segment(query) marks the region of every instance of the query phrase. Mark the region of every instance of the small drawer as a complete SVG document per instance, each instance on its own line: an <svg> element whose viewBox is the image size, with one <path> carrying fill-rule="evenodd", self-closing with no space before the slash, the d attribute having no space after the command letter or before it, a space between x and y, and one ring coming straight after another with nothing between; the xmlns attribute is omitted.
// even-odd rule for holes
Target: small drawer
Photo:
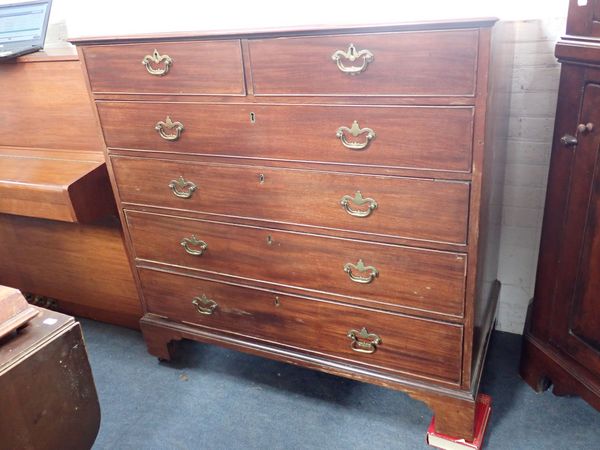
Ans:
<svg viewBox="0 0 600 450"><path fill-rule="evenodd" d="M82 47L92 92L97 93L134 94L217 95L245 95L245 87L240 40L223 40L219 41L185 42L162 42L142 44L128 44Z"/></svg>
<svg viewBox="0 0 600 450"><path fill-rule="evenodd" d="M325 292L331 295L378 306L396 306L458 317L463 315L467 258L465 254L412 248L408 247L313 235L248 226L138 212L126 210L126 218L136 259L167 264L244 279L258 280L266 283L290 286L315 292Z"/></svg>
<svg viewBox="0 0 600 450"><path fill-rule="evenodd" d="M468 182L443 181L399 177L347 174L342 173L249 166L167 161L162 160L111 156L112 165L122 202L163 207L294 224L363 233L374 239L384 239L388 236L440 243L466 244L468 212L470 186Z"/></svg>
<svg viewBox="0 0 600 450"><path fill-rule="evenodd" d="M475 96L476 70L478 47L478 30L459 30L342 35L249 40L254 95L279 95L284 96L307 95L378 96Z"/></svg>
<svg viewBox="0 0 600 450"><path fill-rule="evenodd" d="M142 149L195 154L334 164L470 172L472 160L473 107L345 106L202 104L187 104L139 102L97 102L107 146L113 148Z"/></svg>
<svg viewBox="0 0 600 450"><path fill-rule="evenodd" d="M142 269L139 271L147 311L170 319L265 341L299 350L327 356L347 362L390 372L396 372L453 383L460 383L463 326L456 325L328 302L268 292L260 290Z"/></svg>

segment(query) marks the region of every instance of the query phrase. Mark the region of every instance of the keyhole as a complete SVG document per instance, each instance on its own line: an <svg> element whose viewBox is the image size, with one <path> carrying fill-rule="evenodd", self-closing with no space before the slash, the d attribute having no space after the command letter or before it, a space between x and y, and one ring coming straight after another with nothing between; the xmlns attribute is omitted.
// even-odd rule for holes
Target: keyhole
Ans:
<svg viewBox="0 0 600 450"><path fill-rule="evenodd" d="M281 306L280 305L280 301L278 296L275 296L274 305L277 307Z"/></svg>
<svg viewBox="0 0 600 450"><path fill-rule="evenodd" d="M255 123L256 121L256 116L254 112L250 112L250 121L251 123Z"/></svg>
<svg viewBox="0 0 600 450"><path fill-rule="evenodd" d="M263 174L259 174L258 179L259 177L259 183L262 184L265 182L265 175Z"/></svg>
<svg viewBox="0 0 600 450"><path fill-rule="evenodd" d="M273 241L271 235L268 235L267 238L267 245L272 245Z"/></svg>

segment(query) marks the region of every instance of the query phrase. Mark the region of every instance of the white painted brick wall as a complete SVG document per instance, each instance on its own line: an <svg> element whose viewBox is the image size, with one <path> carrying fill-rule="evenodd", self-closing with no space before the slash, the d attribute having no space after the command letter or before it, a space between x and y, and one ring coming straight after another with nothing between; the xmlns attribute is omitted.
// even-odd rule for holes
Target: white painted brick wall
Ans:
<svg viewBox="0 0 600 450"><path fill-rule="evenodd" d="M517 22L514 60L506 170L505 175L499 269L498 277L502 284L497 328L503 331L522 333L528 303L533 294L549 162L556 106L560 67L554 57L554 45L565 30L565 17Z"/></svg>

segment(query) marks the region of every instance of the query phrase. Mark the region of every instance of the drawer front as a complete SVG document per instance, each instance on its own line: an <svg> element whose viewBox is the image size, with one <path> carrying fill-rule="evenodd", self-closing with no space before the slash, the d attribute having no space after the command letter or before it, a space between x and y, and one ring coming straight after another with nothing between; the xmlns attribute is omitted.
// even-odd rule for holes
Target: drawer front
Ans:
<svg viewBox="0 0 600 450"><path fill-rule="evenodd" d="M415 318L299 297L271 293L259 290L141 269L140 276L145 300L148 311L176 321L180 321L285 345L298 349L342 359L349 362L385 370L419 375L456 383L460 381L462 347L462 326ZM366 337L360 335L363 326L371 336ZM347 336L353 332L360 344Z"/></svg>
<svg viewBox="0 0 600 450"><path fill-rule="evenodd" d="M186 42L170 42L82 47L92 91L96 93L157 94L220 95L245 95L245 87L240 40L224 40L220 41Z"/></svg>
<svg viewBox="0 0 600 450"><path fill-rule="evenodd" d="M125 211L136 258L196 269L202 271L306 289L315 292L324 292L381 306L392 305L462 317L465 288L466 254L436 251L334 238L245 226L130 211Z"/></svg>
<svg viewBox="0 0 600 450"><path fill-rule="evenodd" d="M353 165L432 169L467 172L471 170L473 107L420 107L376 106L367 107L335 106L202 104L142 103L129 102L125 103L97 102L107 146L114 148L151 149L160 151L311 162ZM168 115L172 123L179 122L183 128L178 136L177 129L158 124L166 121ZM161 130L168 138L161 137Z"/></svg>
<svg viewBox="0 0 600 450"><path fill-rule="evenodd" d="M469 198L469 183L381 176L361 175L291 169L169 161L111 156L111 160L121 199L125 202L199 211L209 213L360 232L372 235L402 237L411 239L462 244L466 242Z"/></svg>
<svg viewBox="0 0 600 450"><path fill-rule="evenodd" d="M478 41L478 30L451 30L447 31L410 32L324 36L314 37L294 37L275 39L257 39L249 40L254 95L333 95L356 96L366 95L383 96L473 96L475 91Z"/></svg>

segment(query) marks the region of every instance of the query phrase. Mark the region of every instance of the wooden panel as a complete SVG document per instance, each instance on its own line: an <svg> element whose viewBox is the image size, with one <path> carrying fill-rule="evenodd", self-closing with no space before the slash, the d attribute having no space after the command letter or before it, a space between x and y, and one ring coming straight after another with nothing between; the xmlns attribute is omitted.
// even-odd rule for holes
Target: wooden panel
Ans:
<svg viewBox="0 0 600 450"><path fill-rule="evenodd" d="M0 214L0 249L3 255L11 255L11 258L0 258L0 283L29 292L50 297L67 302L81 306L76 310L80 315L136 328L142 310L132 276L118 223L83 225Z"/></svg>
<svg viewBox="0 0 600 450"><path fill-rule="evenodd" d="M231 155L264 159L323 162L339 164L433 169L469 172L471 168L471 156L473 109L469 107L406 107L382 106L366 107L344 106L204 104L142 103L121 103L99 102L98 107L108 148L153 149L163 151L215 155ZM340 127L351 127L355 119L361 128L369 127L377 134L366 149L358 151L346 148L335 134ZM178 141L167 141L161 138L155 129L156 122L165 120L168 115L185 126ZM346 132L344 137L353 142L366 143L366 132L355 138ZM251 113L256 122L251 123Z"/></svg>
<svg viewBox="0 0 600 450"><path fill-rule="evenodd" d="M457 30L451 31L341 35L249 40L250 57L255 95L335 95L356 96L361 95L424 96L443 95L474 96L478 41L478 30ZM341 71L331 56L337 51L348 51L351 42L358 51L367 49L373 54L373 60L361 74L349 75ZM345 66L362 66L364 57L360 57L355 61L343 60Z"/></svg>
<svg viewBox="0 0 600 450"><path fill-rule="evenodd" d="M381 306L398 305L413 309L457 316L462 316L463 309L466 255L434 251L348 240L244 226L126 211L127 221L136 259L160 262L208 272L290 286L342 296L351 301L355 299ZM344 270L345 263L357 264L361 258L366 266L374 266L379 272L379 277L369 284L355 283ZM193 235L209 244L202 256L194 256L187 253L180 243L182 239ZM355 269L354 275L367 278L371 271L361 272Z"/></svg>
<svg viewBox="0 0 600 450"><path fill-rule="evenodd" d="M329 302L310 300L300 297L269 293L263 291L141 269L140 274L149 311L177 321L185 322L274 342L305 351L322 354L385 370L417 374L458 383L460 374L461 360L462 326L420 319L361 308L344 306ZM362 327L379 336L382 342L372 354L359 353L351 349L351 341L346 334L353 329L360 331ZM199 314L192 303L192 298L204 295L218 304L212 315Z"/></svg>
<svg viewBox="0 0 600 450"><path fill-rule="evenodd" d="M595 130L579 133L575 156L573 161L571 182L568 187L569 196L564 223L564 233L559 258L560 270L555 279L555 295L559 301L555 308L555 324L554 341L583 366L596 373L600 373L600 300L599 294L600 284L600 138ZM582 106L579 119L581 123L596 123L600 118L600 85L590 83L585 86Z"/></svg>
<svg viewBox="0 0 600 450"><path fill-rule="evenodd" d="M0 135L2 139L1 145L8 147L23 147L89 151L102 153L103 145L87 90L79 61L29 62L20 63L14 62L0 64L0 86L2 86L2 107L0 111Z"/></svg>
<svg viewBox="0 0 600 450"><path fill-rule="evenodd" d="M94 158L82 158L82 156L91 152L50 151L0 147L0 213L11 214L71 222L89 223L115 213L115 205L105 163ZM94 202L89 202L90 198L94 198Z"/></svg>
<svg viewBox="0 0 600 450"><path fill-rule="evenodd" d="M207 94L230 95L245 95L245 90L240 40L222 40L220 41L190 42L166 42L150 44L117 45L94 47L84 47L83 50L92 92L130 93ZM146 55L152 55L155 49L162 56L168 55L172 60L172 66L164 76L151 75L142 63ZM164 68L164 63L150 66L155 68Z"/></svg>
<svg viewBox="0 0 600 450"><path fill-rule="evenodd" d="M600 0L588 0L584 3L581 3L580 0L570 0L569 5L567 21L567 35L575 36L594 39L600 37Z"/></svg>
<svg viewBox="0 0 600 450"><path fill-rule="evenodd" d="M172 162L160 160L118 157L112 156L112 164L122 202L153 205L241 217L354 231L381 236L396 236L421 240L449 242L462 244L466 242L469 193L469 184L465 182L447 182L422 179L344 174L340 173L184 162ZM354 197L357 191L376 201L377 206L368 217L352 217L341 204L341 199L347 195ZM194 183L198 188L190 198L184 199L174 195L168 184L180 177ZM368 203L359 207L351 201L348 208L363 212L369 211ZM436 219L431 221L433 210Z"/></svg>

